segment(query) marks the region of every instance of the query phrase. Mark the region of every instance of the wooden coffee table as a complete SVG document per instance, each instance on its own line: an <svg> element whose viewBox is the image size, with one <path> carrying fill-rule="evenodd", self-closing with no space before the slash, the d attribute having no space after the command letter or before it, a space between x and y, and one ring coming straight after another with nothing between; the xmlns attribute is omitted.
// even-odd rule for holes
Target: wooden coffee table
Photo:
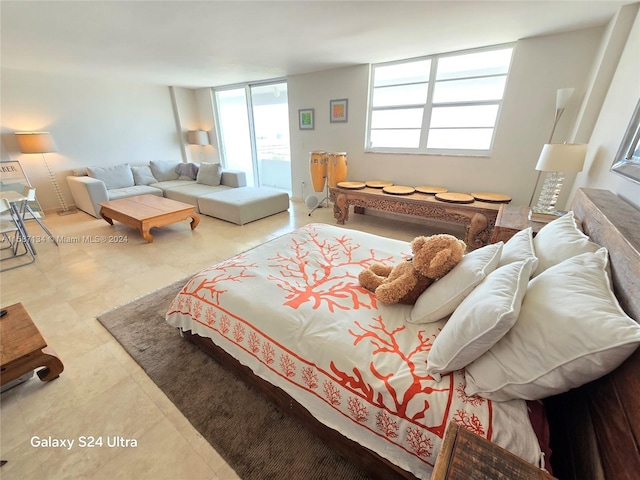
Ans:
<svg viewBox="0 0 640 480"><path fill-rule="evenodd" d="M141 195L100 203L101 208L100 215L112 226L114 220L139 230L144 239L149 243L153 242L153 237L150 233L150 228L164 226L191 218L191 230L195 229L200 222L200 218L195 210L196 206L153 195Z"/></svg>
<svg viewBox="0 0 640 480"><path fill-rule="evenodd" d="M47 344L21 303L2 308L8 312L0 318L0 353L1 361L0 382L2 386L17 379L35 369L39 367L45 367L37 372L40 379L45 382L58 378L64 367L57 355Z"/></svg>

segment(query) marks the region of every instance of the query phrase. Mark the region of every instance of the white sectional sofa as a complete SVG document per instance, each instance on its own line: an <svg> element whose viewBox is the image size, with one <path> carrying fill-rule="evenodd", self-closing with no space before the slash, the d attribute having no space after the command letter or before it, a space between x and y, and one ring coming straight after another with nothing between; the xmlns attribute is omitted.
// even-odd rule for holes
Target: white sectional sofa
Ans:
<svg viewBox="0 0 640 480"><path fill-rule="evenodd" d="M249 222L287 210L289 206L289 196L285 193L261 188L247 187L244 172L222 169L220 165L211 163L156 162L152 161L149 165L135 166L124 164L107 167L87 167L74 172L66 178L77 208L95 217L100 219L100 202L140 195L151 194L194 205L199 213L242 225Z"/></svg>

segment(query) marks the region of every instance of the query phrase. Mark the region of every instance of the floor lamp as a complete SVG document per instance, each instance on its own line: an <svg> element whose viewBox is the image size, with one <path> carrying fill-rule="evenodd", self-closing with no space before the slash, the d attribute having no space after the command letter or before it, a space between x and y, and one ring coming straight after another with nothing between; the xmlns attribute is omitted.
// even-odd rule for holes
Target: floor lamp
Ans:
<svg viewBox="0 0 640 480"><path fill-rule="evenodd" d="M41 154L51 182L53 186L62 210L57 213L63 215L76 213L77 210L69 208L65 201L57 181L45 157L45 153L57 152L57 148L52 136L49 132L15 132L21 153L26 154Z"/></svg>

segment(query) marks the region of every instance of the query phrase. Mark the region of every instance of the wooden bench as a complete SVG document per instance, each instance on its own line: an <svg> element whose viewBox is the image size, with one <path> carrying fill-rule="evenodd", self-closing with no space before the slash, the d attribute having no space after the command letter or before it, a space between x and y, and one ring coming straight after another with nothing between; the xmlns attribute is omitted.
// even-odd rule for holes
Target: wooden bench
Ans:
<svg viewBox="0 0 640 480"><path fill-rule="evenodd" d="M380 189L367 187L359 190L349 190L336 187L330 189L330 198L334 203L334 216L339 224L343 225L348 219L350 206L372 209L420 217L431 220L464 225L466 229L465 240L470 251L490 243L493 230L501 204L495 203L475 201L471 203L449 203L438 200L432 195L416 192L410 195L393 195L385 193Z"/></svg>

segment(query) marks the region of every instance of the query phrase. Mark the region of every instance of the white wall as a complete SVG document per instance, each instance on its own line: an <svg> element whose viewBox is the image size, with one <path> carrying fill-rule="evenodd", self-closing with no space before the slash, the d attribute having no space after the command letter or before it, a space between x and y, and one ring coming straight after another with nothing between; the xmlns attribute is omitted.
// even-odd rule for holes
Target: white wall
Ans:
<svg viewBox="0 0 640 480"><path fill-rule="evenodd" d="M181 133L180 137L183 143L185 161L198 163L205 162L215 162L219 161L212 106L211 89L207 88L196 90L178 87L171 87L175 101L174 110L176 117L176 122ZM187 132L196 130L203 130L209 133L211 145L204 146L194 145L189 145L187 139Z"/></svg>
<svg viewBox="0 0 640 480"><path fill-rule="evenodd" d="M365 142L365 130L369 69L367 64L358 66L336 69L302 75L291 76L287 78L292 172L292 189L294 198L304 198L313 191L309 169L309 151L322 150L329 152L348 152L349 178L355 178L357 169L362 167L363 150ZM330 100L348 98L348 123L330 123ZM314 130L299 130L298 110L314 108ZM302 191L302 182L306 182L306 190Z"/></svg>
<svg viewBox="0 0 640 480"><path fill-rule="evenodd" d="M491 157L448 156L368 153L364 152L369 73L368 65L359 66L288 77L292 166L293 196L300 198L312 192L309 170L309 152L313 150L347 151L349 156L349 180L387 180L406 185L440 185L456 191L497 191L513 196L513 204L528 205L538 176L534 168L543 144L547 142L552 128L555 112L555 94L558 88L573 87L576 91L556 131L555 141L564 141L571 128L587 85L586 80L599 47L604 28L593 28L568 33L520 40L517 45L493 151ZM338 98L349 98L349 123L329 123L329 100ZM302 108L315 108L315 129L311 131L298 129L298 110ZM303 181L308 186L303 196L300 186Z"/></svg>
<svg viewBox="0 0 640 480"><path fill-rule="evenodd" d="M57 144L58 152L46 154L67 203L74 204L64 179L70 170L81 166L102 165L113 165L127 162L139 164L154 160L181 160L180 141L173 115L169 87L101 80L1 69L1 98L2 124L0 132L2 143L2 160L20 160L31 183L36 187L38 198L44 210L59 209L59 204L39 155L21 155L13 133L17 131L51 131Z"/></svg>
<svg viewBox="0 0 640 480"><path fill-rule="evenodd" d="M211 145L203 149L203 161L215 163L220 163L220 148L216 133L216 122L213 107L213 93L211 88L203 88L195 91L195 97L198 108L198 116L199 128L208 132Z"/></svg>
<svg viewBox="0 0 640 480"><path fill-rule="evenodd" d="M629 120L640 97L640 12L637 4L621 9L620 15L631 15L633 23L615 72L589 142L585 167L582 173L577 176L573 191L579 187L606 189L614 192L640 209L640 185L611 172L610 169L627 127ZM615 40L615 30L610 35ZM621 19L614 19L617 26Z"/></svg>

